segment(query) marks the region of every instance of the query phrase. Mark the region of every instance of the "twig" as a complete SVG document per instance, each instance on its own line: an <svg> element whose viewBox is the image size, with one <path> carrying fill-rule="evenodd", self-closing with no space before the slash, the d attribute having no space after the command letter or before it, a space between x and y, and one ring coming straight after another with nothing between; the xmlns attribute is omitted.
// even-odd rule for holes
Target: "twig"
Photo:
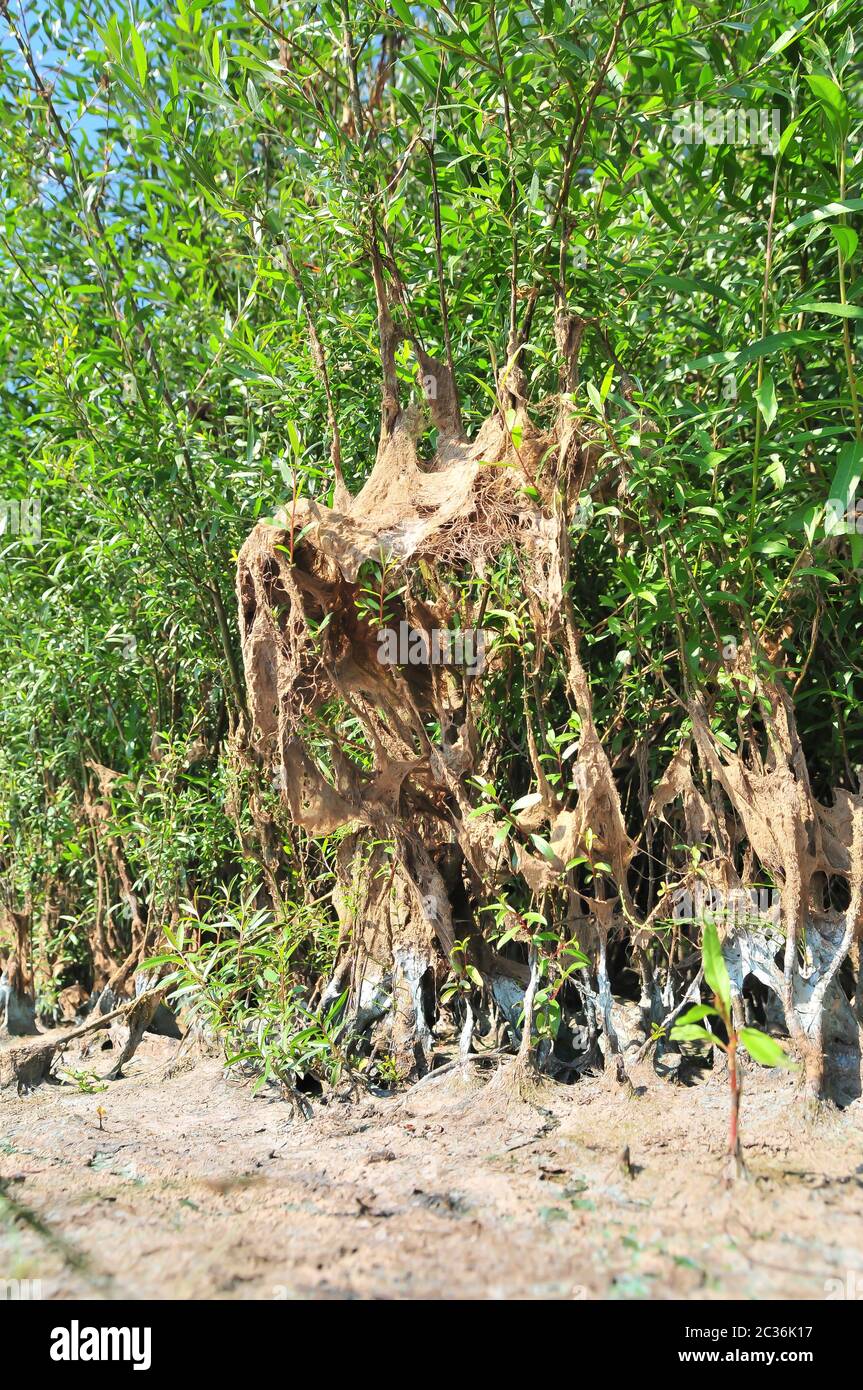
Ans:
<svg viewBox="0 0 863 1390"><path fill-rule="evenodd" d="M691 997L693 990L699 986L703 977L703 964L693 981L686 990L681 1000L662 1021L660 1029L664 1031L682 1011L686 1005L692 1002ZM658 1034L647 1039L639 1049L634 1058L634 1063L638 1065L644 1058L650 1048L660 1039Z"/></svg>
<svg viewBox="0 0 863 1390"><path fill-rule="evenodd" d="M468 1063L479 1062L514 1055L510 1049L496 1049L484 1053L472 1054L449 1063L428 1073L410 1088L411 1093L428 1082L438 1078Z"/></svg>

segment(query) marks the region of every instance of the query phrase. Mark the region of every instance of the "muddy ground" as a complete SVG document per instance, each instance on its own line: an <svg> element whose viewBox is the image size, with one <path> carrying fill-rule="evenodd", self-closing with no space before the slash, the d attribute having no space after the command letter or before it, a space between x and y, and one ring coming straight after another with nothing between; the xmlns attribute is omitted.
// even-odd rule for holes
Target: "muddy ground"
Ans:
<svg viewBox="0 0 863 1390"><path fill-rule="evenodd" d="M863 1105L806 1122L792 1075L750 1070L742 1104L750 1181L727 1193L721 1185L726 1106L722 1077L711 1073L692 1086L674 1085L649 1071L636 1077L634 1097L604 1076L546 1087L532 1105L512 1099L507 1070L479 1077L477 1067L432 1078L399 1096L315 1102L311 1119L294 1118L285 1102L226 1077L217 1059L187 1055L167 1039L147 1036L123 1079L90 1093L88 1076L0 1094L0 1279L38 1279L47 1298L284 1299L326 1298L821 1299L844 1288L863 1291ZM61 1065L66 1073L108 1070L98 1053L82 1060L69 1052Z"/></svg>

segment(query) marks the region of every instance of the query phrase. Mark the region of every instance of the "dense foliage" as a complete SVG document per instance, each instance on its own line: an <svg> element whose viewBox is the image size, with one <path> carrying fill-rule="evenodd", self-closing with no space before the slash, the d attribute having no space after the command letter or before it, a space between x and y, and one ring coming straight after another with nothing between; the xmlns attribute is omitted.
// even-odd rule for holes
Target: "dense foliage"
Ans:
<svg viewBox="0 0 863 1390"><path fill-rule="evenodd" d="M699 845L647 816L651 792L689 732L691 698L702 696L719 746L754 749L764 733L760 680L789 692L816 796L857 791L863 756L860 573L863 545L854 510L863 457L857 337L863 306L860 252L861 74L853 0L746 5L528 0L300 4L299 0L180 1L0 4L2 466L0 842L7 933L28 956L42 1015L59 1018L61 990L125 986L131 969L170 938L168 956L235 1056L263 1056L278 1077L335 1063L332 1003L317 1011L339 938L331 897L341 834L312 837L280 814L278 788L245 757L250 731L233 587L237 551L255 523L302 496L332 502L338 469L353 492L371 472L381 421L381 352L372 259L379 257L404 336L395 357L402 397L423 400L411 338L453 369L468 434L494 411L527 399L537 427L551 429L563 396L593 450L570 520L570 594L597 723L637 845L632 894L645 914L698 857ZM452 576L454 610L478 603L499 655L476 690L475 726L487 755L474 806L507 821L536 787L528 729L550 786L564 796L583 721L562 698L558 651L542 649L513 552L504 547L488 573ZM537 1025L553 1033L562 983L591 956L559 954L571 922L562 899L532 896L523 883L498 886L476 910L512 957L527 960L531 924L547 965ZM367 767L372 754L349 710L333 704L319 719ZM587 850L573 870L586 901L608 868ZM564 303L573 334L569 372L563 376L554 316ZM444 1010L476 985L456 951ZM622 935L612 936L613 980L622 991L633 960ZM430 459L438 438L429 422L420 447ZM366 576L372 597L388 587L380 572Z"/></svg>

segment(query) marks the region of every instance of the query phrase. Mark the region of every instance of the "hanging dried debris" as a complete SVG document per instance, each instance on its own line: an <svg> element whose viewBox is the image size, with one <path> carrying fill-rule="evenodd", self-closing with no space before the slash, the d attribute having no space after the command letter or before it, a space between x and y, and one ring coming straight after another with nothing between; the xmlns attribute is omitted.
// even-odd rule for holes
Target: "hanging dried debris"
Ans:
<svg viewBox="0 0 863 1390"><path fill-rule="evenodd" d="M569 938L585 951L593 969L579 987L585 1034L623 1074L622 1028L637 1050L611 988L610 953L622 941L641 980L641 1038L691 993L695 968L656 957L657 929L674 916L670 888L645 907L632 880L642 840L628 831L609 757L597 730L569 589L570 510L596 463L596 450L563 404L550 431L537 429L528 412L521 373L510 364L498 384L500 404L471 441L464 435L453 374L412 340L438 442L433 460L420 458L421 408L401 405L394 353L404 333L394 324L380 257L372 251L383 366L381 435L372 475L352 498L337 467L333 506L304 497L252 532L238 556L237 587L243 655L252 725L241 745L244 758L279 787L286 818L311 836L341 835L336 895L342 949L323 1001L347 995L346 1028L373 1035L407 1074L430 1066L441 985L451 971L465 968L458 939L465 938L486 999L496 1005L530 1061L532 1040L521 1033L524 989L532 1012L541 964L491 948L472 908L489 902L507 880L519 877L536 904L560 902ZM790 702L779 681L757 677L768 741L766 751L732 752L712 732L704 692L691 700L692 743L684 740L651 796L644 790L641 832L666 822L672 802L683 804L678 836L702 856L697 869L680 864L681 885L695 880L726 896L747 888L758 869L782 890L779 920L726 923L725 944L738 1014L748 975L776 994L812 1094L859 1094L859 1029L838 975L860 937L863 895L863 799L839 791L830 810L814 801ZM515 556L535 634L531 662L522 654L525 693L552 669L581 732L567 790L550 784L527 693L524 698L526 752L538 791L507 826L478 814L477 789L486 769L475 718L484 676L480 667L458 670L432 659L436 634L464 626L452 580L484 577L507 549ZM823 901L823 876L839 875L849 884L850 906L837 915ZM576 353L581 334L558 314L560 351ZM462 1048L469 1049L476 1010L465 997ZM528 946L532 937L517 916L508 938ZM742 651L740 673L754 680L750 651ZM829 1031L832 1075L825 1075L825 1028ZM697 786L691 763L696 750L704 787ZM563 371L561 389L572 389L572 370ZM349 717L357 738L338 733ZM404 638L416 647L407 657L397 644Z"/></svg>

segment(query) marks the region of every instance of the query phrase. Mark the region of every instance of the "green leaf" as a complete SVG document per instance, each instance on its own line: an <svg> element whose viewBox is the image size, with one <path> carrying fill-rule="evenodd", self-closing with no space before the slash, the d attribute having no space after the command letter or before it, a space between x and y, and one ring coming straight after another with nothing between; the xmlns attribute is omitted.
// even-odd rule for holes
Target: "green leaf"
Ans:
<svg viewBox="0 0 863 1390"><path fill-rule="evenodd" d="M644 190L651 204L665 223L680 235L685 235L685 228L678 218L673 214L654 186L649 181L645 181Z"/></svg>
<svg viewBox="0 0 863 1390"><path fill-rule="evenodd" d="M828 301L817 302L813 301L807 301L790 305L786 308L788 313L804 312L829 314L838 317L863 319L863 308L857 306ZM834 235L838 231L850 231L846 228L831 228Z"/></svg>
<svg viewBox="0 0 863 1390"><path fill-rule="evenodd" d="M693 278L661 274L650 277L656 284L675 291L683 295L704 294L733 303L732 297L720 286L706 280Z"/></svg>
<svg viewBox="0 0 863 1390"><path fill-rule="evenodd" d="M789 28L785 29L778 39L774 41L761 60L759 66L764 66L769 60L782 52L816 19L820 16L820 11L816 8L792 24Z"/></svg>
<svg viewBox="0 0 863 1390"><path fill-rule="evenodd" d="M856 252L859 240L857 232L849 226L841 225L837 226L831 226L830 231L838 246L846 263L852 260Z"/></svg>
<svg viewBox="0 0 863 1390"><path fill-rule="evenodd" d="M744 349L722 351L709 354L685 364L680 370L685 373L717 365L743 365L776 352L823 342L823 334L814 330L792 330L769 335Z"/></svg>
<svg viewBox="0 0 863 1390"><path fill-rule="evenodd" d="M507 411L506 418L507 428L510 434L514 449L518 451L521 446L523 437L523 425L519 423L517 412L511 408Z"/></svg>
<svg viewBox="0 0 863 1390"><path fill-rule="evenodd" d="M844 446L840 452L829 494L825 525L828 534L843 533L847 511L854 499L863 474L863 444L855 441Z"/></svg>
<svg viewBox="0 0 863 1390"><path fill-rule="evenodd" d="M709 1005L703 1004L696 1004L684 1014L679 1017L675 1026L680 1026L697 1022L706 1017L712 1016L718 1017L716 1009Z"/></svg>
<svg viewBox="0 0 863 1390"><path fill-rule="evenodd" d="M773 1038L757 1029L745 1027L739 1030L738 1036L740 1041L746 1048L753 1060L764 1066L796 1069L797 1065L782 1046Z"/></svg>
<svg viewBox="0 0 863 1390"><path fill-rule="evenodd" d="M391 0L391 8L398 17L408 28L416 28L416 22L407 3L403 0Z"/></svg>
<svg viewBox="0 0 863 1390"><path fill-rule="evenodd" d="M293 420L289 419L285 421L285 427L289 438L290 444L294 457L298 459L302 451L302 445L299 433Z"/></svg>
<svg viewBox="0 0 863 1390"><path fill-rule="evenodd" d="M138 78L142 87L146 86L147 74L147 57L146 50L137 29L132 27L130 33L132 47Z"/></svg>
<svg viewBox="0 0 863 1390"><path fill-rule="evenodd" d="M799 217L782 229L778 234L777 239L803 227L826 220L832 220L841 216L846 213L860 211L863 207L863 197L832 202Z"/></svg>
<svg viewBox="0 0 863 1390"><path fill-rule="evenodd" d="M848 116L848 104L843 92L833 80L823 74L811 74L806 76L806 80L826 114L835 122L840 129L844 127Z"/></svg>
<svg viewBox="0 0 863 1390"><path fill-rule="evenodd" d="M703 928L702 951L705 979L725 1011L726 1017L730 1017L731 1009L731 991L730 980L723 956L716 926L713 922L707 922Z"/></svg>
<svg viewBox="0 0 863 1390"><path fill-rule="evenodd" d="M783 131L779 143L779 152L780 156L784 154L794 135L800 124L800 118L790 122Z"/></svg>
<svg viewBox="0 0 863 1390"><path fill-rule="evenodd" d="M766 472L768 476L777 490L782 490L787 482L787 475L784 463L778 454L774 453L770 457L766 465Z"/></svg>
<svg viewBox="0 0 863 1390"><path fill-rule="evenodd" d="M794 552L784 539L774 539L768 538L756 543L753 548L758 553L768 556L775 556L779 555L792 556Z"/></svg>
<svg viewBox="0 0 863 1390"><path fill-rule="evenodd" d="M711 1045L722 1046L721 1041L713 1034L698 1025L682 1024L673 1025L669 1036L671 1040L680 1041L708 1041Z"/></svg>
<svg viewBox="0 0 863 1390"><path fill-rule="evenodd" d="M764 377L760 386L753 393L759 409L764 420L766 428L769 430L776 417L778 407L774 382L771 374L767 373Z"/></svg>
<svg viewBox="0 0 863 1390"><path fill-rule="evenodd" d="M551 863L556 865L560 862L555 852L547 840L543 837L537 834L532 834L531 838L535 846L546 859Z"/></svg>
<svg viewBox="0 0 863 1390"><path fill-rule="evenodd" d="M142 972L163 964L176 962L178 959L177 955L173 953L163 953L148 958L140 963L137 969Z"/></svg>

